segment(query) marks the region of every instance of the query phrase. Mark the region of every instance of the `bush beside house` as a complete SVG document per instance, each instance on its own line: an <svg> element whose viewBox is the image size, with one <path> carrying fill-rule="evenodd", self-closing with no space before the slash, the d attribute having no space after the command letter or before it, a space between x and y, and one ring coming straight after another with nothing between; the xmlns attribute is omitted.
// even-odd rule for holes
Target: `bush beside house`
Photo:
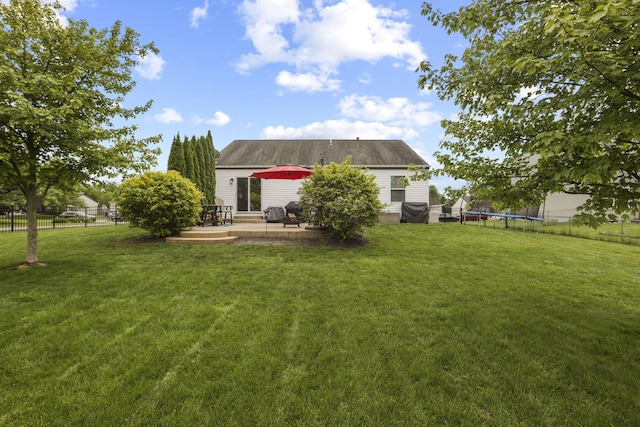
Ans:
<svg viewBox="0 0 640 427"><path fill-rule="evenodd" d="M316 164L313 174L303 182L300 191L302 212L310 212L310 222L327 225L329 236L341 240L347 240L354 237L366 227L376 225L385 206L377 199L380 189L375 183L375 176L365 173L362 169L351 166L349 157L343 164L332 163L328 166L321 167Z"/></svg>

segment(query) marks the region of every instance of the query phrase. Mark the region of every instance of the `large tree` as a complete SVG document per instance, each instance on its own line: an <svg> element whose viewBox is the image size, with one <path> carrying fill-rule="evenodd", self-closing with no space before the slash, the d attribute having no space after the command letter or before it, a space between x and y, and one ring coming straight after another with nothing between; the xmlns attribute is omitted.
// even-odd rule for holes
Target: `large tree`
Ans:
<svg viewBox="0 0 640 427"><path fill-rule="evenodd" d="M157 52L153 44L141 45L137 33L117 22L109 29L99 30L89 27L88 22L70 20L64 25L55 12L61 6L56 2L46 4L38 0L12 0L0 3L0 178L5 187L19 189L26 199L28 223L26 265L38 264L36 210L51 187L63 190L97 178L146 169L155 163L157 150L149 147L160 138L137 139L134 134L137 127L127 121L149 109L151 104L129 108L123 106L124 98L135 86L131 73L138 60L151 52Z"/></svg>
<svg viewBox="0 0 640 427"><path fill-rule="evenodd" d="M114 206L109 206L116 198L119 190L117 183L113 182L97 182L90 186L87 186L82 189L84 195L96 201L101 206L108 206L111 208Z"/></svg>
<svg viewBox="0 0 640 427"><path fill-rule="evenodd" d="M193 156L193 178L190 179L197 185L202 182L201 180L202 172L201 159L198 141L194 134L191 138L189 142L189 148L190 152Z"/></svg>
<svg viewBox="0 0 640 427"><path fill-rule="evenodd" d="M215 198L215 189L216 177L215 170L216 166L215 161L215 150L213 144L213 140L210 130L206 136L201 138L200 141L204 155L203 172L203 187L201 189L205 195L205 199L210 203L213 203Z"/></svg>
<svg viewBox="0 0 640 427"><path fill-rule="evenodd" d="M204 201L208 203L213 203L215 198L215 150L213 146L213 141L210 130L205 138L205 136L196 137L195 135L190 138L186 137L182 143L178 133L173 140L170 153L167 164L167 170L174 170L178 172L183 176L190 179L204 195Z"/></svg>
<svg viewBox="0 0 640 427"><path fill-rule="evenodd" d="M446 136L436 157L443 167L436 172L468 181L474 194L514 208L540 203L550 192L588 193L589 201L581 207L585 214L581 218L593 225L606 219L608 209L622 215L640 206L640 3L636 0L524 0L476 0L453 13L443 14L425 2L422 11L434 25L441 25L450 33L460 33L469 42L462 56L447 55L442 66L437 68L426 62L421 63L419 86L436 90L441 99L454 101L461 111L456 119L442 121Z"/></svg>
<svg viewBox="0 0 640 427"><path fill-rule="evenodd" d="M181 141L179 133L173 138L168 159L167 166L167 170L174 170L181 173L184 177L186 168L185 157L183 142Z"/></svg>
<svg viewBox="0 0 640 427"><path fill-rule="evenodd" d="M435 185L429 185L429 205L440 205L445 203L446 201L446 197L440 193Z"/></svg>
<svg viewBox="0 0 640 427"><path fill-rule="evenodd" d="M183 144L183 148L185 156L185 171L182 175L190 180L195 183L196 182L195 163L195 153L192 145L189 138L185 135Z"/></svg>

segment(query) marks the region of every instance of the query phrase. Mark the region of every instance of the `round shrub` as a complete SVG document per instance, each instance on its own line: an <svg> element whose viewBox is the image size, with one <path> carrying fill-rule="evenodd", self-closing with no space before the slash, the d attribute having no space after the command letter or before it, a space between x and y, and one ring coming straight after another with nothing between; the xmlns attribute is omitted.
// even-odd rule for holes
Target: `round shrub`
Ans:
<svg viewBox="0 0 640 427"><path fill-rule="evenodd" d="M366 173L366 171L350 165L350 157L342 164L331 163L328 167L315 165L313 174L303 182L299 192L302 212L310 212L309 221L327 226L329 236L341 240L347 240L354 237L368 227L377 224L384 206L379 200L379 186L374 182L375 177Z"/></svg>
<svg viewBox="0 0 640 427"><path fill-rule="evenodd" d="M123 182L120 187L120 195L118 199L119 215L133 227L139 227L149 232L153 237L164 237L178 234L181 229L193 225L198 221L201 210L201 200L203 195L190 180L181 176L178 172L172 170L167 172L148 172Z"/></svg>

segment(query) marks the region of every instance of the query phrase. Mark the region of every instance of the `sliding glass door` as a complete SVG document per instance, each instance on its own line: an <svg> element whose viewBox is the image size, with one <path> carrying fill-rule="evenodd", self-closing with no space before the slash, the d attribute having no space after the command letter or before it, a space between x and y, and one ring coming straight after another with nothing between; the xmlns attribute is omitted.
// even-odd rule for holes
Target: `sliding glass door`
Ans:
<svg viewBox="0 0 640 427"><path fill-rule="evenodd" d="M261 212L261 180L257 178L237 178L237 189L236 204L238 212Z"/></svg>

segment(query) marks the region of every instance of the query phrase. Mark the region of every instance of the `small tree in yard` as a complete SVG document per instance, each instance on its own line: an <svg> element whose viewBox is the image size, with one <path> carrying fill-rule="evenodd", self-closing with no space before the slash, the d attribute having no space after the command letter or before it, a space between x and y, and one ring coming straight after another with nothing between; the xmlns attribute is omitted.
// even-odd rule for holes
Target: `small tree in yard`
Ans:
<svg viewBox="0 0 640 427"><path fill-rule="evenodd" d="M38 265L38 242L37 211L53 187L64 192L101 177L110 177L146 170L155 163L158 150L149 147L158 142L159 137L140 139L135 135L136 126L128 121L147 111L152 103L139 106L123 107L125 97L135 86L131 72L143 57L158 52L153 44L142 45L136 32L116 22L110 29L96 30L85 21L68 20L64 26L55 11L62 6L57 1L45 2L38 0L0 0L0 188L20 191L26 204L27 216L27 249L25 265Z"/></svg>
<svg viewBox="0 0 640 427"><path fill-rule="evenodd" d="M342 164L332 163L328 166L314 166L314 173L304 181L299 192L301 196L301 208L307 212L312 212L311 222L327 225L329 236L341 240L347 240L354 237L368 227L376 224L384 206L378 199L379 188L374 181L374 176L368 174L363 170L350 165L350 157Z"/></svg>
<svg viewBox="0 0 640 427"><path fill-rule="evenodd" d="M190 180L181 176L178 172L171 170L167 172L148 172L137 177L132 178L122 183L120 189L120 196L118 200L119 213L133 227L138 227L148 231L153 237L165 237L179 233L182 228L193 225L198 219L201 207L200 201L203 195Z"/></svg>

